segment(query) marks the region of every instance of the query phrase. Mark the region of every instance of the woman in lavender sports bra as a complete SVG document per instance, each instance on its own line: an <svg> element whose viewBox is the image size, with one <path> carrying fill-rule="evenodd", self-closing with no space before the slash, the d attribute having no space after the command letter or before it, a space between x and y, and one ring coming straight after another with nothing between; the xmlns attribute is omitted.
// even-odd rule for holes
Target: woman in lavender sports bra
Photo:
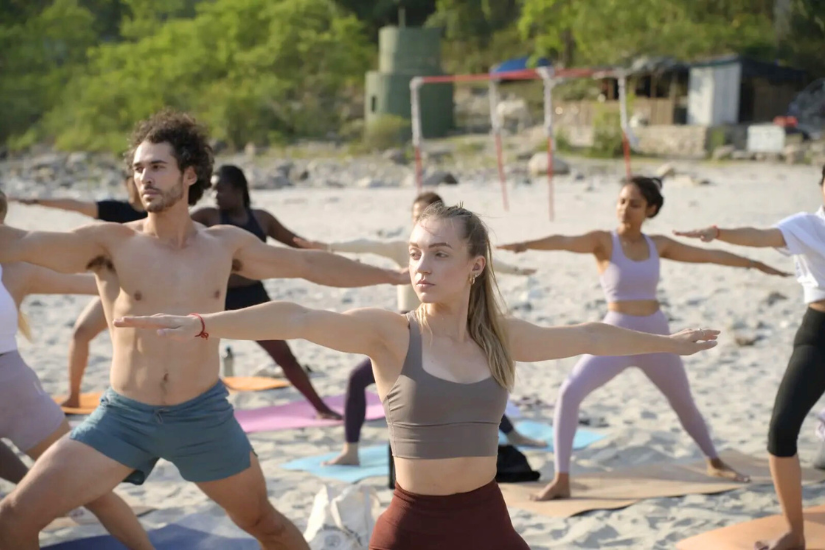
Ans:
<svg viewBox="0 0 825 550"><path fill-rule="evenodd" d="M188 342L195 336L257 340L301 338L342 352L364 354L371 358L379 394L386 412L397 476L396 490L389 507L378 519L369 546L370 550L528 550L527 544L515 531L496 481L497 431L515 376L515 361L534 362L589 353L600 355L634 355L644 353L668 353L691 354L714 346L718 330L687 331L671 336L648 334L596 322L564 327L544 327L503 316L493 270L488 233L480 218L464 208L433 204L416 221L408 246L410 276L422 305L405 315L371 307L341 313L309 309L287 302L273 302L243 309L203 315L132 317L115 320L114 326L156 330L158 336Z"/></svg>
<svg viewBox="0 0 825 550"><path fill-rule="evenodd" d="M735 267L754 268L771 275L788 275L761 263L726 252L701 249L682 244L667 237L642 233L642 223L658 214L664 202L660 179L635 176L621 188L617 204L618 227L614 232L595 231L579 236L554 235L537 240L505 245L498 248L515 252L530 250L557 250L593 254L596 258L601 284L609 307L603 323L656 334L669 334L668 322L657 301L660 258L692 263L709 263ZM584 356L575 366L561 387L555 410L555 479L533 498L540 500L569 498L571 494L569 469L580 404L591 393L631 366L639 367L666 397L676 413L681 424L707 457L707 470L709 475L745 482L750 480L733 470L719 458L705 422L692 397L687 376L681 359L673 354L656 354L639 357L606 357Z"/></svg>
<svg viewBox="0 0 825 550"><path fill-rule="evenodd" d="M24 262L0 264L0 438L9 439L19 450L35 460L59 439L71 430L61 409L42 388L38 376L25 362L17 350L16 336L18 332L30 338L28 324L19 311L20 303L29 294L81 294L96 295L98 291L93 276L63 274ZM111 534L132 550L149 549L153 547L135 515L126 503L112 492L88 504L87 508L98 517ZM4 444L0 443L0 477L14 483L25 483L26 468ZM7 198L0 191L0 224L4 223L7 211Z"/></svg>

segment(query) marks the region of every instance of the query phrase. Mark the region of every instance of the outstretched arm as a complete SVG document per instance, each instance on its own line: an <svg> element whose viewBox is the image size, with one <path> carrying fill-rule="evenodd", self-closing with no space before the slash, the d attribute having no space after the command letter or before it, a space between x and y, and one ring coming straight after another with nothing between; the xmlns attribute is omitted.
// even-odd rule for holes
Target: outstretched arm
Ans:
<svg viewBox="0 0 825 550"><path fill-rule="evenodd" d="M333 252L353 253L356 254L369 253L388 258L394 261L400 265L406 265L409 261L408 243L401 241L381 241L364 238L348 241L327 243L296 238L296 242L301 248L305 248Z"/></svg>
<svg viewBox="0 0 825 550"><path fill-rule="evenodd" d="M522 320L510 318L508 324L513 360L523 362L531 362L570 357L585 354L608 356L619 356L654 353L673 353L681 355L688 355L714 347L719 331L707 329L703 330L685 330L670 336L657 335L630 330L600 322L558 327L543 327Z"/></svg>
<svg viewBox="0 0 825 550"><path fill-rule="evenodd" d="M296 241L299 237L283 225L271 214L265 211L261 211L266 221L266 230L267 236L276 240L287 246L294 248L300 248Z"/></svg>
<svg viewBox="0 0 825 550"><path fill-rule="evenodd" d="M409 274L375 267L356 262L324 251L296 249L268 246L249 233L242 230L235 230L238 247L235 256L238 274L247 278L260 280L272 278L302 278L317 284L336 287L360 287L381 284L410 284Z"/></svg>
<svg viewBox="0 0 825 550"><path fill-rule="evenodd" d="M730 229L711 226L706 228L687 231L673 231L676 236L699 239L706 243L716 240L742 246L769 248L767 247L782 248L786 246L785 240L781 230L776 228L764 229L749 227L734 228Z"/></svg>
<svg viewBox="0 0 825 550"><path fill-rule="evenodd" d="M534 268L524 268L506 263L494 258L492 262L493 271L497 274L507 274L525 276L533 275L537 270Z"/></svg>
<svg viewBox="0 0 825 550"><path fill-rule="evenodd" d="M791 274L774 268L764 263L724 251L700 248L687 245L663 236L655 237L661 244L660 256L667 259L690 263L709 263L731 267L754 268L766 274L786 277Z"/></svg>
<svg viewBox="0 0 825 550"><path fill-rule="evenodd" d="M92 218L98 218L98 206L96 202L85 201L81 201L73 199L51 199L29 198L12 198L11 200L22 204L31 205L38 205L44 207L76 212Z"/></svg>
<svg viewBox="0 0 825 550"><path fill-rule="evenodd" d="M341 352L363 354L373 357L390 338L391 327L400 322L406 322L398 314L375 308L364 308L341 313L306 308L294 303L277 301L237 310L202 315L203 322L196 316L174 316L161 314L149 317L127 317L113 321L115 327L157 330L158 335L184 341L190 340L204 330L210 337L246 340L278 340L303 339Z"/></svg>
<svg viewBox="0 0 825 550"><path fill-rule="evenodd" d="M16 277L20 277L25 282L24 295L37 294L71 294L98 295L98 290L94 276L90 274L69 274L59 273L47 268L27 263L14 264L13 271Z"/></svg>
<svg viewBox="0 0 825 550"><path fill-rule="evenodd" d="M78 273L86 271L91 261L107 253L102 240L110 226L121 228L118 224L97 224L82 227L70 232L52 232L26 231L0 224L0 263L22 261L48 268L63 273Z"/></svg>
<svg viewBox="0 0 825 550"><path fill-rule="evenodd" d="M593 231L588 233L576 236L552 235L541 239L519 242L498 246L497 249L506 250L518 253L528 250L561 251L565 251L577 253L589 253L594 254L601 248L605 247L608 234L603 231Z"/></svg>

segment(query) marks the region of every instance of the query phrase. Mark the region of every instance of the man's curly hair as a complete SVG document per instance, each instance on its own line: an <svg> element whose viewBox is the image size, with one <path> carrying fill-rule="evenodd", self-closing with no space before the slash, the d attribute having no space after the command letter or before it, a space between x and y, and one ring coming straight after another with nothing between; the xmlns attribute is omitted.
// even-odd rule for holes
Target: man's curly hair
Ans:
<svg viewBox="0 0 825 550"><path fill-rule="evenodd" d="M211 185L211 179L214 161L213 151L208 141L207 131L190 115L170 110L164 110L137 124L130 139L130 147L125 157L129 172L131 174L135 151L142 142L147 141L154 144L166 142L170 144L179 169L182 173L188 167L193 166L198 180L188 188L188 202L190 206L196 204Z"/></svg>

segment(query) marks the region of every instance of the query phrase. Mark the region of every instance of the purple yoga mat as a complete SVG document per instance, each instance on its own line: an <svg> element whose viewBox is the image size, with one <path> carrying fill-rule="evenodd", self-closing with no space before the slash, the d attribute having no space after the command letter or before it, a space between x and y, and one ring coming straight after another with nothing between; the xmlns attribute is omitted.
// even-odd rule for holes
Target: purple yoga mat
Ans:
<svg viewBox="0 0 825 550"><path fill-rule="evenodd" d="M341 425L342 421L320 419L316 417L316 411L307 401L302 400L280 405L247 410L235 410L236 418L245 432L249 433L312 427L323 427ZM384 418L384 411L379 398L376 394L367 392L367 403L366 420L372 420ZM343 412L344 394L323 399L334 411Z"/></svg>

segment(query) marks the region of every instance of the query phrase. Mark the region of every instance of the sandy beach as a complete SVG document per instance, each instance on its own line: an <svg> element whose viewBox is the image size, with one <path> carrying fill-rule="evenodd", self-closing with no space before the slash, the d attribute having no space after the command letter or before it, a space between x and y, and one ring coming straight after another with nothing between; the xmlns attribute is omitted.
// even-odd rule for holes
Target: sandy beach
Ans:
<svg viewBox="0 0 825 550"><path fill-rule="evenodd" d="M674 330L699 325L723 329L719 347L685 359L696 402L708 421L717 447L765 457L767 428L775 393L791 350L792 339L804 310L801 289L793 277L783 279L748 270L664 261L659 296ZM718 495L646 500L623 510L592 512L562 521L511 508L515 528L534 549L673 548L677 540L722 526L779 512L772 486L760 485ZM687 185L680 178L665 180L665 204L661 214L648 225L647 232L669 234L672 229L690 229L711 224L768 226L793 213L816 210L821 204L817 167L754 163L675 163L676 172L708 180L710 185ZM614 206L623 166L617 162L601 173L592 170L582 179L559 177L556 182L556 220L549 222L546 181L509 186L510 210L504 211L497 182L465 179L460 185L437 188L448 203L459 202L484 216L496 243L615 227ZM582 405L582 415L606 419L605 439L573 454L573 474L660 462L702 459L701 453L680 426L666 400L638 370L632 368L589 397ZM325 241L358 238L405 238L409 228L409 206L414 194L413 188L335 189L297 188L253 192L253 205L273 212L283 224L305 237ZM566 324L600 320L606 309L593 257L561 253L501 254L500 259L539 271L531 277L500 276L499 284L513 314L542 324ZM327 482L305 473L282 470L278 465L295 458L339 450L343 439L342 426L259 433L250 436L267 477L269 496L277 508L304 529L317 491ZM90 297L78 296L33 296L23 304L33 327L34 343L20 340L21 352L53 396L67 392L67 350L74 321ZM162 526L196 512L230 522L194 485L184 482L172 464L162 461L143 486L121 485L117 491L132 502L158 508L142 520L147 529ZM294 280L272 280L264 283L273 299L292 300L309 307L343 310L368 306L395 309L395 289L389 286L364 289L334 289ZM322 396L344 393L348 373L361 358L331 351L303 341L289 342L299 360L314 370L313 382ZM520 365L514 397L534 396L553 404L559 387L577 358ZM79 215L12 204L7 223L21 228L67 230L87 222ZM94 340L83 391L102 390L107 386L112 348L106 333ZM253 342L225 341L234 348L236 374L252 374L269 363L269 357ZM236 408L246 409L301 399L292 387L269 392L234 394L231 399ZM714 243L714 247L727 249L792 272L793 260L770 249L745 249ZM814 416L816 407L803 427L799 444L802 462L809 465L818 447ZM104 532L98 526L85 526L43 533L43 545ZM387 443L386 424L375 420L363 430L363 445ZM532 451L527 456L545 480L553 478L552 454ZM361 482L375 488L384 507L392 497L385 478L371 478ZM804 489L805 505L825 502L825 485L815 485ZM524 418L552 421L552 409L524 411ZM742 347L735 342L736 334L758 338L754 345ZM389 260L365 255L360 259L390 268ZM652 173L657 163L638 163L637 171ZM11 487L0 482L0 492L7 493Z"/></svg>

